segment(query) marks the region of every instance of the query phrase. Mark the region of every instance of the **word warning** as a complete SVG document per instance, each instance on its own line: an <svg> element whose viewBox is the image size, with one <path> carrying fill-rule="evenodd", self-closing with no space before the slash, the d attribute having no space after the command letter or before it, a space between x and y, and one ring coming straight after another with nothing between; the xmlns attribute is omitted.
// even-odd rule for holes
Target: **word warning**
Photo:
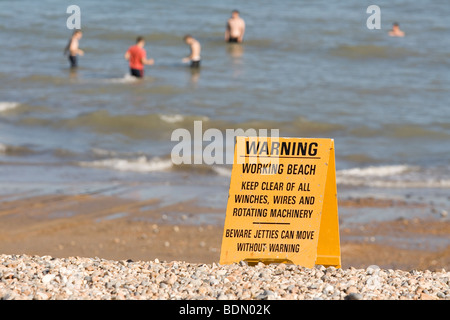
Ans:
<svg viewBox="0 0 450 320"><path fill-rule="evenodd" d="M334 139L290 138L248 137L237 137L224 229L220 259L220 264L228 264L246 260L250 265L258 262L269 263L291 263L310 268L316 264L320 265L340 267L341 263L337 202L337 197L334 143Z"/></svg>

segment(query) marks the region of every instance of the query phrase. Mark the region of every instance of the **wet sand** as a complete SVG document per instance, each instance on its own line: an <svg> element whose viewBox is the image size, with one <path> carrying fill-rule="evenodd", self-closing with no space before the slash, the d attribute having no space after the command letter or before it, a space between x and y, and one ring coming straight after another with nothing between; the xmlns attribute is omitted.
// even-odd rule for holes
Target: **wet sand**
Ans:
<svg viewBox="0 0 450 320"><path fill-rule="evenodd" d="M84 195L50 195L27 198L14 199L4 196L0 198L0 248L1 254L47 255L58 258L75 257L98 257L103 259L120 260L147 261L157 259L161 261L182 261L194 263L218 263L223 232L223 224L217 223L217 218L222 214L225 219L225 211L215 208L199 207L194 201L162 205L156 198L140 201L113 196L82 194ZM447 218L437 217L433 219L401 219L363 224L354 224L346 223L340 227L342 268L366 268L373 264L385 269L420 270L450 270L450 222ZM339 201L339 208L371 208L420 206L420 204L392 201L384 201L367 198ZM444 245L433 247L424 247L408 240L428 237L441 239ZM208 214L215 218L209 222L203 218ZM203 219L194 219L201 214Z"/></svg>

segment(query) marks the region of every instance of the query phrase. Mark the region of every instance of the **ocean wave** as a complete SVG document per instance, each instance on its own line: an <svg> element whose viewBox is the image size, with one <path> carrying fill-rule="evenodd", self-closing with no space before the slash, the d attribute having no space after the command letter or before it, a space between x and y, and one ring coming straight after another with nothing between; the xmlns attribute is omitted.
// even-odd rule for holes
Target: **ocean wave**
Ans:
<svg viewBox="0 0 450 320"><path fill-rule="evenodd" d="M231 168L221 167L217 166L213 166L212 168L214 172L220 176L228 177L232 177L231 176L232 171Z"/></svg>
<svg viewBox="0 0 450 320"><path fill-rule="evenodd" d="M139 79L127 73L121 78L117 78L105 79L104 81L108 83L134 83L139 81Z"/></svg>
<svg viewBox="0 0 450 320"><path fill-rule="evenodd" d="M8 145L0 143L0 154L3 155L8 155L14 156L19 155L28 155L33 153L35 152L31 149L27 147L23 146L16 146Z"/></svg>
<svg viewBox="0 0 450 320"><path fill-rule="evenodd" d="M276 129L284 136L331 135L343 134L347 130L346 126L333 123L310 120L301 117L293 118L289 121L277 121L277 119L263 120L243 119L242 123L232 120L212 119L205 115L201 114L159 113L145 113L141 114L131 113L118 114L106 109L102 109L94 111L76 114L64 119L57 118L52 114L37 117L33 115L25 114L18 119L19 125L28 126L73 130L88 128L92 132L103 134L120 134L132 139L169 139L173 129L184 128L193 134L195 121L202 121L202 126L198 128L202 134L209 129L218 129L225 138L233 134L240 135L254 135L263 136L272 134L271 130Z"/></svg>
<svg viewBox="0 0 450 320"><path fill-rule="evenodd" d="M174 115L160 115L160 119L168 123L174 123L181 122L185 119L184 118L182 115L176 114Z"/></svg>
<svg viewBox="0 0 450 320"><path fill-rule="evenodd" d="M405 165L391 165L389 166L373 166L362 168L356 168L341 170L337 172L340 176L345 177L345 176L354 177L381 177L390 176L396 174L400 174L415 168Z"/></svg>
<svg viewBox="0 0 450 320"><path fill-rule="evenodd" d="M386 166L373 166L362 168L355 168L336 171L336 181L338 185L375 187L380 188L450 188L450 174L448 168L423 168L418 166L402 165L388 165Z"/></svg>
<svg viewBox="0 0 450 320"><path fill-rule="evenodd" d="M202 116L165 115L155 114L113 114L106 110L99 110L91 113L81 114L74 118L63 120L51 121L60 128L78 128L87 127L93 131L99 133L107 134L118 133L133 139L146 139L150 136L155 139L159 137L167 138L174 129L174 125L182 127L190 127L195 120L205 121L209 118ZM44 121L40 120L43 125L48 125L48 120Z"/></svg>
<svg viewBox="0 0 450 320"><path fill-rule="evenodd" d="M205 116L194 116L196 117L190 116L185 116L178 114L174 114L168 115L163 114L159 115L159 118L165 122L171 124L183 122L188 121L192 121L190 122L197 121L209 121L209 118Z"/></svg>
<svg viewBox="0 0 450 320"><path fill-rule="evenodd" d="M85 167L90 167L112 169L122 171L143 172L147 172L164 171L172 167L172 160L164 160L159 158L155 158L149 159L145 156L141 156L141 157L130 159L113 158L87 162L79 162L78 165Z"/></svg>
<svg viewBox="0 0 450 320"><path fill-rule="evenodd" d="M161 157L150 157L146 155L140 155L136 153L127 153L112 151L98 148L94 148L90 151L97 157L103 157L103 159L97 160L75 162L78 166L103 169L108 169L120 171L136 172L140 172L144 173L149 172L177 172L182 174L199 175L214 175L226 177L231 177L231 165L229 168L225 165L193 164L174 164L169 155ZM1 154L3 145L0 144L0 152Z"/></svg>
<svg viewBox="0 0 450 320"><path fill-rule="evenodd" d="M21 104L17 102L1 102L0 100L0 112L1 112L13 109L19 106Z"/></svg>

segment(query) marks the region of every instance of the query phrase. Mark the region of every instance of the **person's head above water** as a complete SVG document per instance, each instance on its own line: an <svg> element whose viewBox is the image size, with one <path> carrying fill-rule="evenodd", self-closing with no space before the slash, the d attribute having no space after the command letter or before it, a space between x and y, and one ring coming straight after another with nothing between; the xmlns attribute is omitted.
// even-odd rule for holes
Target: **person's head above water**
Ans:
<svg viewBox="0 0 450 320"><path fill-rule="evenodd" d="M397 37L402 37L406 34L400 29L399 23L398 22L394 22L391 31L389 33L390 36Z"/></svg>
<svg viewBox="0 0 450 320"><path fill-rule="evenodd" d="M189 43L193 40L194 40L193 36L189 34L185 35L183 38L184 42Z"/></svg>
<svg viewBox="0 0 450 320"><path fill-rule="evenodd" d="M137 45L144 46L145 42L145 40L143 36L138 36L136 39L136 43Z"/></svg>
<svg viewBox="0 0 450 320"><path fill-rule="evenodd" d="M74 30L72 37L77 37L75 38L81 39L82 35L83 35L81 30L79 29L75 29L77 30Z"/></svg>

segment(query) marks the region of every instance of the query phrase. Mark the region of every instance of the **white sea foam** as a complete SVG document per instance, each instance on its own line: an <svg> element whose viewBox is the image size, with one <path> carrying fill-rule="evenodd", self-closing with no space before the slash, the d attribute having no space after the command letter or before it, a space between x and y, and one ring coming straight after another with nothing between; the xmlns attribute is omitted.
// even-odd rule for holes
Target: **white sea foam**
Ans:
<svg viewBox="0 0 450 320"><path fill-rule="evenodd" d="M117 158L100 160L88 162L80 162L79 165L86 167L107 168L122 171L147 172L159 171L163 171L168 169L172 167L172 163L171 160L163 160L158 158L148 159L144 155L135 159L123 159Z"/></svg>
<svg viewBox="0 0 450 320"><path fill-rule="evenodd" d="M225 168L226 167L213 166L212 168L218 175L227 177L231 177L231 173L232 173L231 169Z"/></svg>
<svg viewBox="0 0 450 320"><path fill-rule="evenodd" d="M21 104L17 102L1 102L0 100L0 112L1 112L16 108L17 107Z"/></svg>
<svg viewBox="0 0 450 320"><path fill-rule="evenodd" d="M355 186L364 186L382 188L446 188L450 187L450 180L447 173L441 169L435 168L429 169L421 168L416 166L400 165L385 166L360 168L355 168L336 171L336 178L337 184Z"/></svg>
<svg viewBox="0 0 450 320"><path fill-rule="evenodd" d="M107 79L106 82L113 83L131 83L139 81L139 79L127 73L121 78L115 78Z"/></svg>
<svg viewBox="0 0 450 320"><path fill-rule="evenodd" d="M168 123L175 123L180 122L184 120L184 117L182 115L176 114L174 115L160 115L160 119Z"/></svg>
<svg viewBox="0 0 450 320"><path fill-rule="evenodd" d="M355 168L343 170L338 171L337 175L338 174L342 176L365 177L371 176L372 177L379 177L396 175L401 174L405 172L415 168L405 165L391 165L389 166L380 166L378 167L372 166L364 168Z"/></svg>
<svg viewBox="0 0 450 320"><path fill-rule="evenodd" d="M179 114L165 115L163 114L158 116L163 121L169 123L176 123L181 122L187 119L194 118L194 120L203 121L208 121L209 119L209 118L204 116L202 117L187 117Z"/></svg>

